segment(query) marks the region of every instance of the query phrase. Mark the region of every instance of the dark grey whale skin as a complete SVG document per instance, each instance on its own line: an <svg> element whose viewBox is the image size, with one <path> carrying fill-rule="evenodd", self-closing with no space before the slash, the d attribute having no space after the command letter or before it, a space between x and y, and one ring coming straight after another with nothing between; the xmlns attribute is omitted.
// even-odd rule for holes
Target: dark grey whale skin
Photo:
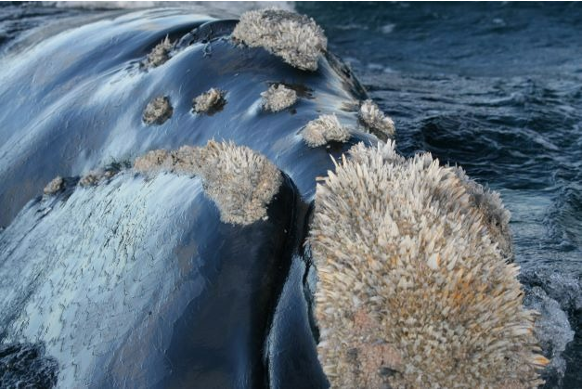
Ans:
<svg viewBox="0 0 582 390"><path fill-rule="evenodd" d="M328 385L317 358L304 281L310 264L304 260L303 243L317 176L324 176L342 154L356 142L376 143L376 138L355 129L348 143L309 149L298 134L304 125L321 114L334 113L349 127L357 124L357 102L367 96L348 69L330 53L320 59L318 72L297 71L266 51L233 45L227 36L235 23L184 14L184 10L165 9L132 13L64 31L28 49L2 58L0 81L0 225L7 227L0 234L0 341L2 345L36 342L49 360L58 362L56 387L324 387ZM199 180L164 175L151 180L125 172L95 188L71 188L54 198L40 198L43 186L57 175L73 178L113 162L130 161L151 149L175 149L183 145L204 145L209 140L229 140L264 154L285 173L285 183L268 208L269 219L244 227L220 223L217 207L203 195ZM273 114L260 110L260 93L277 81L295 86L301 92L299 102L288 110ZM227 90L225 109L212 115L192 114L192 99L212 87ZM161 126L146 126L141 119L146 103L160 95L168 96L174 109L173 116ZM148 71L140 65L149 51L167 35L179 43L169 62Z"/></svg>

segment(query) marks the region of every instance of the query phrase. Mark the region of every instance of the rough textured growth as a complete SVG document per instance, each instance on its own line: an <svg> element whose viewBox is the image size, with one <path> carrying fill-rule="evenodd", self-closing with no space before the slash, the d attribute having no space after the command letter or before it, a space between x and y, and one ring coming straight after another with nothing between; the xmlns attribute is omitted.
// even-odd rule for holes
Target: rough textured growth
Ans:
<svg viewBox="0 0 582 390"><path fill-rule="evenodd" d="M368 99L361 104L359 114L361 120L367 128L384 141L394 136L395 132L394 122L391 118L385 115L373 101Z"/></svg>
<svg viewBox="0 0 582 390"><path fill-rule="evenodd" d="M273 112L277 112L285 109L291 106L296 103L297 99L297 95L296 91L285 86L281 84L276 84L278 85L273 85L266 91L260 94L263 98L263 108Z"/></svg>
<svg viewBox="0 0 582 390"><path fill-rule="evenodd" d="M199 113L210 113L215 112L221 109L226 103L224 96L226 92L213 88L197 97L193 101L193 108L194 112Z"/></svg>
<svg viewBox="0 0 582 390"><path fill-rule="evenodd" d="M470 197L473 205L481 212L484 222L487 227L492 238L497 243L504 258L512 262L514 257L511 233L509 225L511 214L504 206L499 193L485 189L484 187L468 177L465 172L461 167L455 167L454 170L459 178L465 186L465 190Z"/></svg>
<svg viewBox="0 0 582 390"><path fill-rule="evenodd" d="M144 155L139 157L135 160L133 165L134 169L142 173L156 173L162 170L171 169L170 153L162 148L158 150L153 150L148 152Z"/></svg>
<svg viewBox="0 0 582 390"><path fill-rule="evenodd" d="M329 115L322 115L316 119L308 123L302 132L302 136L307 145L312 148L324 145L331 141L345 142L350 138L350 134L347 128L343 127L339 122L335 114Z"/></svg>
<svg viewBox="0 0 582 390"><path fill-rule="evenodd" d="M171 117L173 113L173 109L171 105L168 97L164 96L160 96L148 103L144 111L143 116L143 120L146 124L150 125L155 124L160 125L167 121Z"/></svg>
<svg viewBox="0 0 582 390"><path fill-rule="evenodd" d="M315 313L321 332L321 340L318 349L320 360L334 388L405 388L431 388L534 387L540 384L539 371L547 362L540 351L532 331L534 313L523 308L521 284L517 281L518 267L505 262L467 188L453 168L440 166L428 153L406 160L396 154L393 141L375 148L365 149L362 144L353 149L352 160L345 159L316 189L315 211L309 239L319 279L316 294Z"/></svg>
<svg viewBox="0 0 582 390"><path fill-rule="evenodd" d="M322 29L311 18L288 11L272 9L245 12L241 17L232 35L234 39L242 42L251 47L262 47L281 58L287 63L299 69L313 71L317 70L319 54L327 49L327 40Z"/></svg>
<svg viewBox="0 0 582 390"><path fill-rule="evenodd" d="M379 143L374 153L371 153L370 149L368 148L361 142L351 147L348 152L351 161L361 165L372 165L379 155L384 162L396 165L400 165L405 164L407 160L396 152L395 147L395 142L389 140L387 144Z"/></svg>
<svg viewBox="0 0 582 390"><path fill-rule="evenodd" d="M80 179L79 184L83 187L88 187L97 185L100 182L105 179L108 179L114 176L118 172L114 170L108 169L106 170L95 170L91 171L85 175Z"/></svg>
<svg viewBox="0 0 582 390"><path fill-rule="evenodd" d="M174 45L171 43L168 36L153 48L152 51L148 54L146 59L143 64L146 68L152 68L157 67L165 63L170 58L169 55L170 51L172 50Z"/></svg>
<svg viewBox="0 0 582 390"><path fill-rule="evenodd" d="M52 195L57 194L57 193L62 191L65 187L65 183L64 179L60 176L57 176L52 180L44 187L43 192L46 195Z"/></svg>
<svg viewBox="0 0 582 390"><path fill-rule="evenodd" d="M283 179L280 170L265 157L244 146L237 146L232 143L209 141L207 145L203 147L184 146L176 151L168 152L164 150L151 151L136 160L134 164L135 169L146 174L156 173L162 170L179 174L196 175L201 178L206 195L215 202L221 213L221 220L226 223L246 225L267 217L267 206L278 191Z"/></svg>

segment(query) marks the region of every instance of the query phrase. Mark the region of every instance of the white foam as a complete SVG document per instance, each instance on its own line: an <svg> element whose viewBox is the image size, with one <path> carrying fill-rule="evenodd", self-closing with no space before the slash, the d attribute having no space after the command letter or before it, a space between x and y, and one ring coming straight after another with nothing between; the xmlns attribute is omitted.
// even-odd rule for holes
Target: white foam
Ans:
<svg viewBox="0 0 582 390"><path fill-rule="evenodd" d="M582 309L582 287L578 276L558 273L551 270L539 268L534 270L526 271L522 276L526 292L524 303L526 307L536 310L540 315L536 322L535 331L545 356L552 360L547 368L547 374L556 378L559 384L566 371L567 365L564 355L569 343L573 341L575 332L571 323L572 319L567 314Z"/></svg>
<svg viewBox="0 0 582 390"><path fill-rule="evenodd" d="M567 314L563 311L559 302L554 299L550 298L542 288L536 286L529 291L525 300L525 304L528 308L533 309L540 313L540 318L537 319L535 325L535 332L544 353L551 360L546 369L553 371L560 379L564 376L566 369L566 362L562 355L568 345L574 338L575 333L572 329L568 320Z"/></svg>
<svg viewBox="0 0 582 390"><path fill-rule="evenodd" d="M390 23L387 24L381 27L381 32L384 34L391 34L394 30L396 26L396 24Z"/></svg>

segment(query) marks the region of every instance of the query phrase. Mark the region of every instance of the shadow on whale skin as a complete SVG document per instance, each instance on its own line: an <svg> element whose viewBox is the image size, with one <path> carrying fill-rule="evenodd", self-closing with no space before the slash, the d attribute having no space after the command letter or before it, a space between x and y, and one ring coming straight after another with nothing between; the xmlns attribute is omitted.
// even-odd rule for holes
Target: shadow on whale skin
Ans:
<svg viewBox="0 0 582 390"><path fill-rule="evenodd" d="M0 292L0 309L6 316L1 320L2 344L36 340L43 344L48 357L59 362L57 387L264 387L268 385L263 350L276 302L289 268L294 241L287 232L294 230L297 193L288 177L268 209L268 219L244 227L221 223L217 208L203 195L199 180L162 173L149 181L124 171L107 183L87 188L77 187L72 193L31 202L0 237ZM161 196L165 205L158 204Z"/></svg>
<svg viewBox="0 0 582 390"><path fill-rule="evenodd" d="M310 198L314 195L315 177L323 175L333 166L326 148L308 149L298 132L320 113L336 113L342 123L355 127L357 120L355 105L362 96L362 89L339 61L329 54L321 58L318 72L306 72L295 69L263 49L236 46L226 37L233 25L232 21L221 22L183 14L184 10L154 10L129 14L65 31L16 56L5 59L1 66L6 70L0 78L0 104L4 109L0 116L3 125L0 131L0 180L4 184L0 190L0 226L7 226L24 204L40 193L45 184L57 175L79 176L91 169L116 161L130 160L152 149L175 149L183 144L200 145L211 139L229 140L262 153L290 176L304 197ZM145 71L140 65L150 50L167 36L176 41L187 32L209 21L214 33L210 39L178 46L163 65ZM273 113L261 110L261 94L273 83L299 85L313 92L299 100L290 110ZM192 99L211 88L226 90L227 103L222 111L212 116L192 113ZM160 126L149 126L142 122L142 114L147 104L158 96L168 96L174 114ZM338 156L352 144L362 140L371 142L376 138L354 129L353 139L334 155ZM223 32L224 37L217 37L217 31Z"/></svg>

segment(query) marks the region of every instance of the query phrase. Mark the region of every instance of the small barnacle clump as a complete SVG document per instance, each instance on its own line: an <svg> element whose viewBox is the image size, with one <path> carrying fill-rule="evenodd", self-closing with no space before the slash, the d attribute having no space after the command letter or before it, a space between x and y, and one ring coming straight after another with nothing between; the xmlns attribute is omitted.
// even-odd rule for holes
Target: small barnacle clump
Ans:
<svg viewBox="0 0 582 390"><path fill-rule="evenodd" d="M90 171L90 172L81 177L80 182L79 180L79 185L83 187L87 187L94 186L98 184L102 177L101 172L97 171Z"/></svg>
<svg viewBox="0 0 582 390"><path fill-rule="evenodd" d="M315 22L312 18L289 11L273 9L265 9L246 12L241 17L232 34L233 39L242 42L251 47L262 47L281 58L287 63L299 69L313 71L317 70L319 55L327 49L327 40L322 29Z"/></svg>
<svg viewBox="0 0 582 390"><path fill-rule="evenodd" d="M205 113L212 113L218 111L223 108L226 103L225 96L226 92L215 88L212 88L193 99L193 111L200 114Z"/></svg>
<svg viewBox="0 0 582 390"><path fill-rule="evenodd" d="M83 187L88 187L95 186L101 182L102 180L106 180L111 178L117 174L119 170L111 169L99 169L97 170L93 170L82 176L79 181L79 185Z"/></svg>
<svg viewBox="0 0 582 390"><path fill-rule="evenodd" d="M169 54L175 45L170 41L167 35L164 40L157 44L147 56L144 62L143 61L143 66L147 68L152 68L157 67L163 64L170 59Z"/></svg>
<svg viewBox="0 0 582 390"><path fill-rule="evenodd" d="M394 137L395 132L395 128L393 120L390 117L386 116L372 100L368 99L361 104L359 112L359 116L364 125L369 129L383 141Z"/></svg>
<svg viewBox="0 0 582 390"><path fill-rule="evenodd" d="M335 114L329 115L322 115L316 119L309 122L302 131L301 133L304 140L308 146L313 148L327 144L330 141L346 142L350 137L350 133L348 129L340 124Z"/></svg>
<svg viewBox="0 0 582 390"><path fill-rule="evenodd" d="M264 156L244 146L237 146L232 143L209 141L205 147L184 146L177 150L169 152L164 150L150 151L145 155L135 160L134 167L137 171L148 174L166 171L184 175L198 176L202 179L203 187L206 195L214 201L220 211L222 221L226 223L246 225L267 217L267 206L278 191L282 183L283 178L280 170Z"/></svg>
<svg viewBox="0 0 582 390"><path fill-rule="evenodd" d="M154 99L148 103L144 111L143 116L143 122L149 125L155 124L160 125L167 121L171 117L173 113L173 109L171 105L168 97L164 96L159 96Z"/></svg>
<svg viewBox="0 0 582 390"><path fill-rule="evenodd" d="M267 91L261 93L261 97L264 99L262 105L264 109L273 112L278 112L287 108L291 106L296 103L297 99L297 94L295 90L288 88L282 84L277 84L269 87Z"/></svg>
<svg viewBox="0 0 582 390"><path fill-rule="evenodd" d="M46 195L54 195L62 191L65 187L65 183L64 179L60 176L57 176L52 180L44 187L43 192Z"/></svg>
<svg viewBox="0 0 582 390"><path fill-rule="evenodd" d="M344 158L316 189L315 207L309 240L318 277L314 313L322 334L317 353L332 387L343 388L480 388L535 387L543 383L538 374L548 362L542 355L533 330L535 312L524 309L521 285L517 279L518 266L506 262L467 184L452 167L443 167L429 154L421 154L407 160L397 155L393 141L373 149L358 145L350 150L351 159Z"/></svg>

